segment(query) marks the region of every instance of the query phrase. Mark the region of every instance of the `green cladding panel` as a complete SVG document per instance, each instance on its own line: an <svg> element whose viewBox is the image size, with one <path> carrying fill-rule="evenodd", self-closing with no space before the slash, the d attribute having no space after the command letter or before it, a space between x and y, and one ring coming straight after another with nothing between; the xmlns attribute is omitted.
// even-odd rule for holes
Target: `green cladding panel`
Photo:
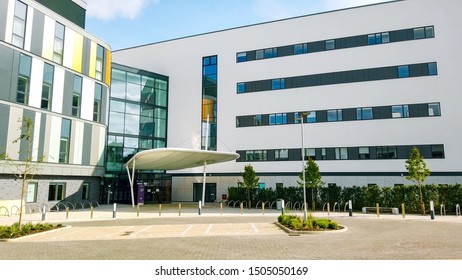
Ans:
<svg viewBox="0 0 462 280"><path fill-rule="evenodd" d="M77 4L70 0L37 0L35 1L66 18L72 22L85 29L85 16L86 12L84 8L83 8Z"/></svg>

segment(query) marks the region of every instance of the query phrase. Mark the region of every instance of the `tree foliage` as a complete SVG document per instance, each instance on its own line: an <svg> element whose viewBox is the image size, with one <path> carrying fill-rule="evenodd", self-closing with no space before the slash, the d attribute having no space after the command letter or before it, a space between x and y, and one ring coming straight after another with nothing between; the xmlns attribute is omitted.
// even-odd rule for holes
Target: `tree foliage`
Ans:
<svg viewBox="0 0 462 280"><path fill-rule="evenodd" d="M251 164L245 166L244 171L242 174L243 182L240 182L240 186L246 189L248 204L249 208L250 206L251 197L251 193L253 193L253 190L257 188L259 184L259 177L257 177L256 173Z"/></svg>
<svg viewBox="0 0 462 280"><path fill-rule="evenodd" d="M315 161L309 158L307 162L305 167L304 172L300 173L299 176L300 181L297 181L300 187L304 188L304 181L306 188L312 189L310 193L312 206L313 210L315 209L315 205L316 199L318 192L318 188L323 186L324 182L322 181L322 177L319 170L319 167Z"/></svg>
<svg viewBox="0 0 462 280"><path fill-rule="evenodd" d="M422 209L422 215L426 214L425 213L425 207L423 199L422 189L422 185L423 185L427 177L430 176L430 170L426 166L426 164L418 149L414 146L409 157L406 161L406 168L409 174L405 178L412 181L417 185L419 189L419 196Z"/></svg>

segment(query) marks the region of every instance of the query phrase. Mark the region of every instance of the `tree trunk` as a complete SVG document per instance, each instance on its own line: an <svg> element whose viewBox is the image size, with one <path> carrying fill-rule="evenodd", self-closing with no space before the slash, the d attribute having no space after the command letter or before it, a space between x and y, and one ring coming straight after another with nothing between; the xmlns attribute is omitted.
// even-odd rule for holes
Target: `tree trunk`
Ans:
<svg viewBox="0 0 462 280"><path fill-rule="evenodd" d="M420 183L419 185L419 191L420 199L421 209L422 215L425 215L425 205L423 201L422 187Z"/></svg>
<svg viewBox="0 0 462 280"><path fill-rule="evenodd" d="M26 173L24 173L23 176L22 185L21 196L21 200L19 212L19 229L21 229L22 223L23 210L24 204L24 199L26 184Z"/></svg>

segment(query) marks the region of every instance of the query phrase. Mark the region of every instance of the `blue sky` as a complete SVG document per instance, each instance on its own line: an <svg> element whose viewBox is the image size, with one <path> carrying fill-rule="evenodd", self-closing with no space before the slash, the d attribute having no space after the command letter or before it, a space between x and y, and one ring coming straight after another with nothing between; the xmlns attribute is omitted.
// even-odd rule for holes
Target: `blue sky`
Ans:
<svg viewBox="0 0 462 280"><path fill-rule="evenodd" d="M109 44L114 50L204 33L291 17L381 2L385 2L388 0L87 0L87 7L86 30Z"/></svg>

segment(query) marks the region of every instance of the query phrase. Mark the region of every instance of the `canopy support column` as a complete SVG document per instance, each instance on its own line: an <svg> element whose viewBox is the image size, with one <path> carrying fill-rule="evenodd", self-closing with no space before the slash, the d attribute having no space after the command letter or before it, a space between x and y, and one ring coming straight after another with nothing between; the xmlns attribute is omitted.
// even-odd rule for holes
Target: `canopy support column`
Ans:
<svg viewBox="0 0 462 280"><path fill-rule="evenodd" d="M206 183L206 169L207 163L208 162L204 161L204 165L203 180L202 197L202 201L201 203L203 207L205 205L205 201ZM207 118L205 132L205 151L209 150L208 149L208 140L209 129L208 131L209 125L209 115L207 115Z"/></svg>
<svg viewBox="0 0 462 280"><path fill-rule="evenodd" d="M132 174L130 174L130 171L128 165L126 165L127 172L129 180L131 193L132 207L135 207L134 198L134 189L133 191L134 180L136 165L136 158L134 158L133 163L132 170Z"/></svg>

